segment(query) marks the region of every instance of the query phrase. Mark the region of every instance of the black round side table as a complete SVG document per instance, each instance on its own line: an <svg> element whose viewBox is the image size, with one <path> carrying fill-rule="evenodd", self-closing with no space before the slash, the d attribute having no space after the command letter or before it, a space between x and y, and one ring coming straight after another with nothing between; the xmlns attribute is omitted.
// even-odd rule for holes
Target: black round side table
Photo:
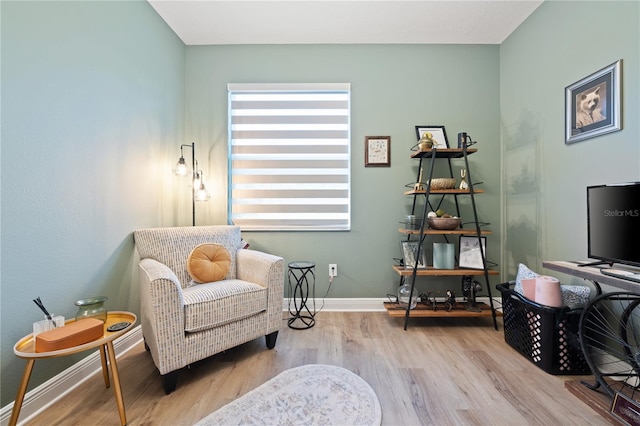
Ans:
<svg viewBox="0 0 640 426"><path fill-rule="evenodd" d="M289 300L289 312L291 316L288 320L288 327L299 330L308 329L315 325L315 275L314 273L315 263L307 261L296 261L288 264ZM313 311L308 307L307 302L311 293L313 304Z"/></svg>

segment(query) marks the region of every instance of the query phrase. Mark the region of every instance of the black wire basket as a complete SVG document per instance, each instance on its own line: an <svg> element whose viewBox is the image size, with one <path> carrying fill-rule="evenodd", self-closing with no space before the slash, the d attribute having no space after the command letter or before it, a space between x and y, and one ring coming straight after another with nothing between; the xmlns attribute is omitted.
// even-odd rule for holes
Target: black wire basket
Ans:
<svg viewBox="0 0 640 426"><path fill-rule="evenodd" d="M578 334L579 322L582 309L558 308L541 305L527 299L513 290L514 281L496 285L502 296L505 341L522 355L547 373L555 375L585 375L591 373L580 346Z"/></svg>

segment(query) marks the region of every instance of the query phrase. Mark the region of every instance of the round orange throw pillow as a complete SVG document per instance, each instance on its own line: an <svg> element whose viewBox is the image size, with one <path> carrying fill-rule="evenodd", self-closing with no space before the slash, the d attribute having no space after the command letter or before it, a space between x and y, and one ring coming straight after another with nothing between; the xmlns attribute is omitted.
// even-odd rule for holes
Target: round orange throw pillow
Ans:
<svg viewBox="0 0 640 426"><path fill-rule="evenodd" d="M187 261L187 270L194 282L199 283L215 282L224 279L230 269L231 257L227 249L222 245L211 243L205 243L195 247L189 255Z"/></svg>

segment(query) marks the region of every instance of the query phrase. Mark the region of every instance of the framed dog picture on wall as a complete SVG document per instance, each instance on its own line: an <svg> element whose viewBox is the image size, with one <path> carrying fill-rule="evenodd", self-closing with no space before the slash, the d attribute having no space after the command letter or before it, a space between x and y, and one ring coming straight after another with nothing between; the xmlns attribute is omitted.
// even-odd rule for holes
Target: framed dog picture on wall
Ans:
<svg viewBox="0 0 640 426"><path fill-rule="evenodd" d="M622 59L590 75L565 88L565 144L569 144L604 134L621 130L621 99L620 95L621 77L621 67Z"/></svg>

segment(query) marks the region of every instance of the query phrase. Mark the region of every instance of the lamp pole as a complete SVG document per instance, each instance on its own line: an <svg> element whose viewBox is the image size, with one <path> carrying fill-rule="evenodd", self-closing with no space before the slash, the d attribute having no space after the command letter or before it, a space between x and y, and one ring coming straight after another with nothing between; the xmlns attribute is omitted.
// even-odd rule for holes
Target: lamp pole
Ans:
<svg viewBox="0 0 640 426"><path fill-rule="evenodd" d="M192 226L195 226L196 222L195 215L195 188L193 187L195 182L195 176L196 172L195 165L195 144L193 141L191 145L192 155L192 188L191 192L192 204Z"/></svg>
<svg viewBox="0 0 640 426"><path fill-rule="evenodd" d="M197 169L198 163L195 157L195 141L190 144L182 144L180 147L180 158L173 172L177 175L184 176L188 175L186 162L183 153L183 147L191 148L192 156L191 154L192 186L191 190L192 206L192 226L196 226L195 208L196 200L201 201L206 201L210 197L205 187L203 180L204 175L202 171ZM196 197L196 182L198 182L198 187L197 189L198 193Z"/></svg>
<svg viewBox="0 0 640 426"><path fill-rule="evenodd" d="M182 144L180 147L181 154L179 162L174 171L175 174L184 176L186 173L186 166L183 154L183 147L191 148L192 156L191 154L192 188L191 192L192 204L192 226L195 226L195 187L196 171L195 148L195 144L194 142L191 144Z"/></svg>

